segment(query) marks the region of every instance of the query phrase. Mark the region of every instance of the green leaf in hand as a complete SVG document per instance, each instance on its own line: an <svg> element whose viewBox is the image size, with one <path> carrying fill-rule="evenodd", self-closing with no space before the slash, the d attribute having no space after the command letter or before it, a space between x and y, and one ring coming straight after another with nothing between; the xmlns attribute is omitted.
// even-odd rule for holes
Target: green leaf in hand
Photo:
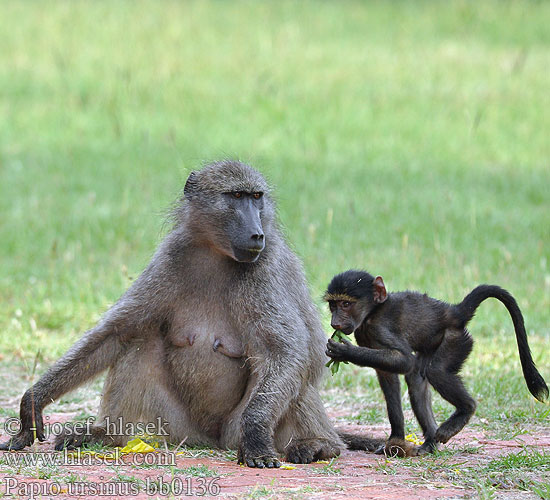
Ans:
<svg viewBox="0 0 550 500"><path fill-rule="evenodd" d="M332 359L326 363L326 367L330 368L332 376L333 376L338 372L341 362ZM351 342L351 338L347 335L340 331L335 330L330 339L341 341L344 340ZM345 360L343 363L348 364Z"/></svg>
<svg viewBox="0 0 550 500"><path fill-rule="evenodd" d="M345 340L349 342L351 342L352 339L349 336L342 332L337 330L332 334L331 339L340 341Z"/></svg>

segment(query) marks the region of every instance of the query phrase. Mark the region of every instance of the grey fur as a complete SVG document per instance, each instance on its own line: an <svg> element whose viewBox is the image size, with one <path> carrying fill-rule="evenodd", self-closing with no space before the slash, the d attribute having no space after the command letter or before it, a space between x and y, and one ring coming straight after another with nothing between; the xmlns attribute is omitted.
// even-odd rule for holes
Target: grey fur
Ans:
<svg viewBox="0 0 550 500"><path fill-rule="evenodd" d="M305 463L338 455L342 443L329 422L318 392L325 360L324 347L326 339L308 291L300 262L286 244L275 219L275 208L265 179L250 166L234 161L211 163L188 177L183 198L174 211L174 227L162 242L147 268L93 329L89 331L26 392L21 401L22 432L2 445L0 449L21 449L35 441L31 427L36 423L38 439L43 439L41 410L52 401L108 369L98 423L90 436L79 437L70 433L58 439L57 448L101 439L123 445L124 438L105 435L101 428L106 416L115 421L120 416L126 422L155 422L158 416L168 422L169 441L176 443L187 437L186 443L239 449L238 460L252 467L278 466L277 453L284 454L289 461ZM265 247L247 262L237 262L233 249L248 238L246 224L254 224L253 235L265 234ZM231 192L264 193L261 206L252 198L245 216L231 206L226 195Z"/></svg>

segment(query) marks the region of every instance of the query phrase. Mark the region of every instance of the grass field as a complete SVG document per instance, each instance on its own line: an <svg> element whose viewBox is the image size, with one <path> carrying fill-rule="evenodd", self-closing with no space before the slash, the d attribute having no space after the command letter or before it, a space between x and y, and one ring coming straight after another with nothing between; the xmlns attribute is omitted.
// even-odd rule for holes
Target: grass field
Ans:
<svg viewBox="0 0 550 500"><path fill-rule="evenodd" d="M60 1L24 2L3 0L0 10L0 203L0 354L4 371L19 363L31 364L40 349L40 372L91 326L145 266L166 229L165 214L189 172L206 160L235 156L261 169L275 187L281 220L293 248L302 257L317 303L332 274L353 266L383 275L390 289L417 289L447 301L458 301L478 282L496 283L512 291L523 309L533 352L543 375L550 380L550 29L550 2L467 2L251 2ZM470 326L477 344L463 373L479 404L478 415L504 434L525 423L548 425L548 407L533 403L521 377L511 321L503 306L485 302ZM383 405L370 372L346 367L327 384L327 401L334 401L344 386L349 397L367 397L373 402L363 421L384 419ZM448 414L449 407L436 399L438 415Z"/></svg>

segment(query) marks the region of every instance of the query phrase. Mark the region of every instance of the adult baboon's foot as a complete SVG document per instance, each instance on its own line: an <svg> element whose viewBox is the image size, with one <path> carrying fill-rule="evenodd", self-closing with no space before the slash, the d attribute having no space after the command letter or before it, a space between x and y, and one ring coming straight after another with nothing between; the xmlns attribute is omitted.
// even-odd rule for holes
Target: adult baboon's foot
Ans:
<svg viewBox="0 0 550 500"><path fill-rule="evenodd" d="M332 443L327 439L312 438L310 439L304 439L294 440L285 448L285 460L292 463L296 463L305 464L320 460L327 460L339 456L340 452L340 448Z"/></svg>
<svg viewBox="0 0 550 500"><path fill-rule="evenodd" d="M390 457L405 457L418 456L420 447L417 446L410 442L400 438L390 438L386 443L384 447L383 454Z"/></svg>
<svg viewBox="0 0 550 500"><path fill-rule="evenodd" d="M258 453L257 451L256 453L249 451L245 450L243 446L240 446L238 450L237 459L238 464L242 464L249 467L264 468L279 468L281 465L274 452Z"/></svg>
<svg viewBox="0 0 550 500"><path fill-rule="evenodd" d="M378 455L384 455L390 457L407 457L416 456L420 455L420 448L412 443L401 438L394 438L389 439L376 449L374 453Z"/></svg>

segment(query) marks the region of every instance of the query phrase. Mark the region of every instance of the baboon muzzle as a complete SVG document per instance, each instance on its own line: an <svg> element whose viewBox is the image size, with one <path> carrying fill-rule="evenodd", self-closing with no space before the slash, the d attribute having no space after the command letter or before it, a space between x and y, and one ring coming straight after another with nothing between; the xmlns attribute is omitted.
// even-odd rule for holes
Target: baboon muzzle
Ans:
<svg viewBox="0 0 550 500"><path fill-rule="evenodd" d="M242 237L234 239L233 247L233 251L236 261L243 262L251 263L256 261L265 247L265 237L262 226L259 211L250 205L241 212L241 227L235 232Z"/></svg>

